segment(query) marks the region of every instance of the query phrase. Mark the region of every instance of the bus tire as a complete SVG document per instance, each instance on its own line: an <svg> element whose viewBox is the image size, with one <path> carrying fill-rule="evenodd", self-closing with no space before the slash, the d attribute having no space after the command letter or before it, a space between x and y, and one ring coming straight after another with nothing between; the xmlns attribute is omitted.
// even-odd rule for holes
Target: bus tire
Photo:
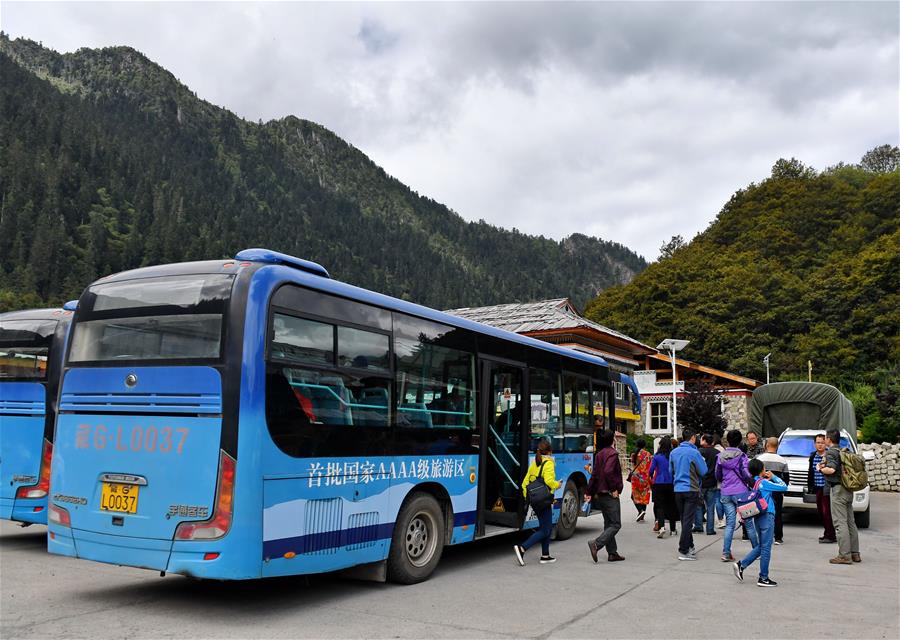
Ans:
<svg viewBox="0 0 900 640"><path fill-rule="evenodd" d="M388 577L392 582L403 584L413 584L426 580L433 572L440 560L444 544L444 518L440 505L434 497L426 493L416 492L409 497L401 509L395 524L387 563Z"/></svg>
<svg viewBox="0 0 900 640"><path fill-rule="evenodd" d="M576 484L571 479L566 482L560 506L560 514L558 522L556 526L556 540L565 540L569 538L574 534L577 524L581 500L580 492Z"/></svg>

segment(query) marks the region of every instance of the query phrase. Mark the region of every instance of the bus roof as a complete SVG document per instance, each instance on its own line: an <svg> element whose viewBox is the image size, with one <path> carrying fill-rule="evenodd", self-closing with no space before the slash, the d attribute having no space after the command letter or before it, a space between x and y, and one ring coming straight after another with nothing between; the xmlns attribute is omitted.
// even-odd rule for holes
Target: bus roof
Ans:
<svg viewBox="0 0 900 640"><path fill-rule="evenodd" d="M604 359L505 330L375 292L303 270L282 261L260 261L235 258L231 260L218 260L178 263L147 267L118 273L96 280L91 286L132 279L206 273L235 273L251 266L270 270L278 281L298 283L309 288L411 315L515 343L535 348L567 358L608 369L608 364ZM246 251L237 255L247 256Z"/></svg>

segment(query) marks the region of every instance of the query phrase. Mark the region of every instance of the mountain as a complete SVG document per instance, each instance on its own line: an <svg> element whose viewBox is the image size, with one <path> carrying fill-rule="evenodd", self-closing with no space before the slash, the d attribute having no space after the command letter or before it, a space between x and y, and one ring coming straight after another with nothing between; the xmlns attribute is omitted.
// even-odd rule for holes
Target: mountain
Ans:
<svg viewBox="0 0 900 640"><path fill-rule="evenodd" d="M647 266L644 259L620 244L576 234L558 242L463 219L445 206L410 190L349 144L318 124L291 116L265 123L252 123L200 99L171 74L131 48L117 47L62 55L31 41L0 37L0 310L73 298L92 280L107 273L149 264L231 256L243 247L262 246L320 262L338 279L434 307L447 308L567 296L580 306L608 286L626 282Z"/></svg>
<svg viewBox="0 0 900 640"><path fill-rule="evenodd" d="M692 340L683 357L765 380L764 356L769 352L772 379L807 379L809 360L814 380L847 386L851 381L870 380L877 369L889 370L900 361L900 174L897 168L900 149L885 145L868 152L859 166L842 165L818 173L795 159L777 161L770 178L736 192L708 228L685 246L675 247L670 256L657 261L628 284L606 290L587 306L586 316L652 344L668 337Z"/></svg>

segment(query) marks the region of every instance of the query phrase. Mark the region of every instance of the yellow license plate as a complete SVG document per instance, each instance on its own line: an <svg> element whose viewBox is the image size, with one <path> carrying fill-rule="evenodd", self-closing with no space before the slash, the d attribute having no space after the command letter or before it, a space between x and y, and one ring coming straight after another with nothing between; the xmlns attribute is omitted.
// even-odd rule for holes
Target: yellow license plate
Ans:
<svg viewBox="0 0 900 640"><path fill-rule="evenodd" d="M132 514L136 513L140 486L138 485L103 482L101 489L101 501L100 506L101 510Z"/></svg>

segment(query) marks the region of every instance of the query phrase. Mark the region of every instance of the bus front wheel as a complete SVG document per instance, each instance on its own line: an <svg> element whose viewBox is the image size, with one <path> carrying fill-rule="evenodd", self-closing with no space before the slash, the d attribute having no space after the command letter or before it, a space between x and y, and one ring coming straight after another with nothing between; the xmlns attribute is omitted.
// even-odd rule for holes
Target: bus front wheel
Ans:
<svg viewBox="0 0 900 640"><path fill-rule="evenodd" d="M414 584L427 579L432 573L440 560L444 543L444 518L440 506L434 497L425 493L414 493L404 504L395 523L388 560L388 576L391 581L403 584Z"/></svg>

